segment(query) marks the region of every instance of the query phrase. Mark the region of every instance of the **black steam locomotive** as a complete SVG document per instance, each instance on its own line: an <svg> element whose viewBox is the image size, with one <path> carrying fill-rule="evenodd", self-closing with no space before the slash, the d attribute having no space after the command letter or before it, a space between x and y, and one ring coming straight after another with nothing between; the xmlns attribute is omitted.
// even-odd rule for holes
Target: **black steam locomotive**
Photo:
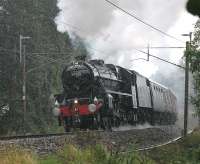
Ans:
<svg viewBox="0 0 200 164"><path fill-rule="evenodd" d="M176 105L176 97L169 89L157 83L151 81L147 78L132 70L126 69L116 65L110 64L105 64L103 60L91 60L89 61L78 61L66 66L62 74L62 81L64 90L62 94L55 95L55 103L54 114L58 116L59 124L63 123L66 131L76 127L83 129L89 128L94 129L102 128L105 129L110 129L113 127L117 127L123 124L129 124L133 125L140 124L147 122L154 126L155 124L162 125L174 124L177 118Z"/></svg>

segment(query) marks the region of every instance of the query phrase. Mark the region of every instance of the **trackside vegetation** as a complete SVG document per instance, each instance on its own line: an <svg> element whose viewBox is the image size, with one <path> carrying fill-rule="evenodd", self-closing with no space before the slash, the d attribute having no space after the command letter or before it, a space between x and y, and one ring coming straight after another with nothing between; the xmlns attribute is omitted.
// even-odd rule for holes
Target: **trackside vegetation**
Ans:
<svg viewBox="0 0 200 164"><path fill-rule="evenodd" d="M196 22L194 30L194 39L193 37L191 48L189 52L186 52L189 57L190 65L190 69L192 73L194 81L194 86L195 94L192 98L192 102L195 107L197 116L200 118L200 65L199 67L200 59L200 19Z"/></svg>
<svg viewBox="0 0 200 164"><path fill-rule="evenodd" d="M121 153L108 150L105 146L99 144L92 146L80 148L76 145L71 144L65 145L63 149L53 154L45 156L37 156L29 151L18 148L10 148L5 151L0 153L0 158L1 164L200 164L200 130L195 130L192 134L181 140L171 144L158 148L146 151L138 152L133 149L128 153Z"/></svg>
<svg viewBox="0 0 200 164"><path fill-rule="evenodd" d="M181 140L177 142L160 148L156 148L152 150L148 151L148 157L157 162L155 163L162 164L199 164L200 162L200 130L197 130L192 133L192 134Z"/></svg>
<svg viewBox="0 0 200 164"><path fill-rule="evenodd" d="M105 149L102 145L98 145L91 147L80 149L78 147L71 145L67 145L64 150L60 151L54 156L50 156L45 159L42 159L40 162L43 164L53 163L53 161L57 161L58 163L63 164L67 162L65 161L69 161L66 163L73 164L79 164L77 163L84 164L133 164L131 163L138 164L144 163L147 164L154 164L155 162L147 157L139 154L138 152L133 151L132 153L128 154L121 154L115 153L113 154Z"/></svg>
<svg viewBox="0 0 200 164"><path fill-rule="evenodd" d="M0 158L1 164L133 164L131 163L138 164L154 164L155 162L146 156L140 155L138 152L134 151L132 153L128 154L124 153L125 154L119 154L117 153L113 154L107 150L106 150L104 146L100 145L91 146L83 149L81 149L74 145L66 145L64 149L57 152L57 153L43 157L37 157L32 153L26 150L23 150L19 148L9 149L5 151L6 152L0 154Z"/></svg>
<svg viewBox="0 0 200 164"><path fill-rule="evenodd" d="M0 153L0 163L3 164L37 164L38 162L37 158L36 157L32 152L19 148L13 147L9 147L9 148L5 150L6 151Z"/></svg>

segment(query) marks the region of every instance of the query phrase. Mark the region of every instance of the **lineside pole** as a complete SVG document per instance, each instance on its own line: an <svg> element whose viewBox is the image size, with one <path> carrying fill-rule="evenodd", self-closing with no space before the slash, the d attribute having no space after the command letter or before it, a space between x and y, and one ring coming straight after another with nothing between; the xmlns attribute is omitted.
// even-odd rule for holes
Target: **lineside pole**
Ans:
<svg viewBox="0 0 200 164"><path fill-rule="evenodd" d="M188 89L189 83L189 58L188 54L189 56L188 52L190 51L190 42L186 42L186 47L185 62L185 95L184 110L184 136L188 135L187 134L188 122L188 102L189 88Z"/></svg>
<svg viewBox="0 0 200 164"><path fill-rule="evenodd" d="M21 35L20 33L19 41L20 55L20 63L22 71L22 93L23 109L23 132L25 136L25 121L26 105L26 59L25 46L22 46L22 41L25 39L30 39L30 37L26 36L26 37ZM23 47L23 51L22 53L22 49Z"/></svg>
<svg viewBox="0 0 200 164"><path fill-rule="evenodd" d="M24 136L26 132L25 128L25 124L26 110L26 56L25 52L26 54L25 49L25 44L23 47L23 128Z"/></svg>

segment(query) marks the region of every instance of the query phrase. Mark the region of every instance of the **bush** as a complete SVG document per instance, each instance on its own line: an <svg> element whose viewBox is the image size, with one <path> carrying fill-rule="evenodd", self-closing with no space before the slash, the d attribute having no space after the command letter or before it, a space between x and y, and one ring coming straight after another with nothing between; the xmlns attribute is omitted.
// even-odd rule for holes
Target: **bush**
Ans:
<svg viewBox="0 0 200 164"><path fill-rule="evenodd" d="M100 145L92 146L82 149L80 149L76 147L73 145L67 145L64 149L60 151L52 158L52 156L47 157L46 159L41 161L41 164L47 164L47 161L50 161L57 160L57 164L58 163L66 164L64 163L71 164L143 164L154 164L154 162L146 157L144 156L142 156L138 153L133 151L132 153L128 154L123 154L115 153L117 154L112 154L102 146Z"/></svg>
<svg viewBox="0 0 200 164"><path fill-rule="evenodd" d="M0 163L3 164L37 164L37 160L33 154L31 152L23 150L19 148L11 147L13 148L9 148L7 149L2 153L0 153Z"/></svg>

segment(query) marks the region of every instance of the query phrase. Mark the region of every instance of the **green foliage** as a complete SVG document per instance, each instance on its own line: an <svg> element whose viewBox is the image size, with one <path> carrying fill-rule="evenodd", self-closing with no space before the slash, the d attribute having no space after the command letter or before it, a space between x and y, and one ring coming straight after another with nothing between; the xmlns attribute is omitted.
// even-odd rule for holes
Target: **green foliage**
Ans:
<svg viewBox="0 0 200 164"><path fill-rule="evenodd" d="M124 153L114 152L107 149L103 146L99 144L80 148L74 145L70 144L64 146L64 148L53 154L50 154L46 156L37 157L29 151L26 151L22 149L13 147L9 148L4 152L0 152L0 159L1 163L6 164L12 164L14 160L20 163L27 163L48 164L92 164L200 164L200 131L196 130L190 135L186 137L175 143L145 151L139 152L133 150L129 152Z"/></svg>
<svg viewBox="0 0 200 164"><path fill-rule="evenodd" d="M71 61L79 49L79 54L87 55L87 52L80 38L77 39L82 48L77 48L75 43L73 45L68 33L61 33L57 31L57 27L54 20L59 11L57 7L57 0L8 0L0 0L0 6L2 7L0 10L0 107L9 104L10 110L6 115L0 117L0 134L21 134L23 131L23 124L27 133L40 133L47 132L52 126L55 127L55 119L52 114L52 99L53 95L62 92L61 78L61 73L65 65ZM27 107L25 123L23 121L22 84L22 68L19 61L19 34L20 35L32 37L30 39L22 41L23 48L26 45L26 68L27 72L26 76L27 92Z"/></svg>
<svg viewBox="0 0 200 164"><path fill-rule="evenodd" d="M57 162L62 164L66 163L71 164L154 164L154 162L147 157L143 156L138 153L134 151L132 153L128 154L122 154L116 153L118 154L112 154L108 151L102 146L100 145L92 146L82 149L80 149L72 145L67 145L64 149L64 150L59 151L56 155L52 156L49 156L44 159L41 160L41 163L47 163L47 161L56 161L57 159Z"/></svg>
<svg viewBox="0 0 200 164"><path fill-rule="evenodd" d="M188 0L187 5L186 4L187 9L190 13L194 15L198 15L200 18L200 1L198 0Z"/></svg>
<svg viewBox="0 0 200 164"><path fill-rule="evenodd" d="M49 155L45 157L36 158L36 156L29 151L24 150L20 148L15 148L13 147L8 149L4 152L0 154L0 159L2 164L18 164L24 163L24 164L28 163L39 164L88 164L154 164L155 162L147 157L138 153L134 151L132 153L126 154L112 154L108 151L102 146L101 145L97 145L81 149L78 148L73 145L67 145L64 149L59 151L55 154ZM14 163L12 162L15 161Z"/></svg>
<svg viewBox="0 0 200 164"><path fill-rule="evenodd" d="M32 154L32 153L22 149L14 147L11 147L7 149L3 152L5 153L0 153L0 163L3 164L37 164L37 160L35 156L35 155Z"/></svg>
<svg viewBox="0 0 200 164"><path fill-rule="evenodd" d="M198 20L195 26L194 37L193 42L192 40L192 45L190 49L190 51L186 52L189 57L190 64L190 68L193 75L194 83L195 96L191 99L193 104L195 105L196 111L197 116L200 116L200 65L200 45L200 20Z"/></svg>
<svg viewBox="0 0 200 164"><path fill-rule="evenodd" d="M53 156L48 156L50 157L46 158L39 160L39 162L37 163L42 164L62 164L62 163L55 155L51 155Z"/></svg>
<svg viewBox="0 0 200 164"><path fill-rule="evenodd" d="M148 156L160 164L196 164L200 163L200 132L198 131L196 131L189 136L176 143L165 146L151 150L149 152Z"/></svg>

